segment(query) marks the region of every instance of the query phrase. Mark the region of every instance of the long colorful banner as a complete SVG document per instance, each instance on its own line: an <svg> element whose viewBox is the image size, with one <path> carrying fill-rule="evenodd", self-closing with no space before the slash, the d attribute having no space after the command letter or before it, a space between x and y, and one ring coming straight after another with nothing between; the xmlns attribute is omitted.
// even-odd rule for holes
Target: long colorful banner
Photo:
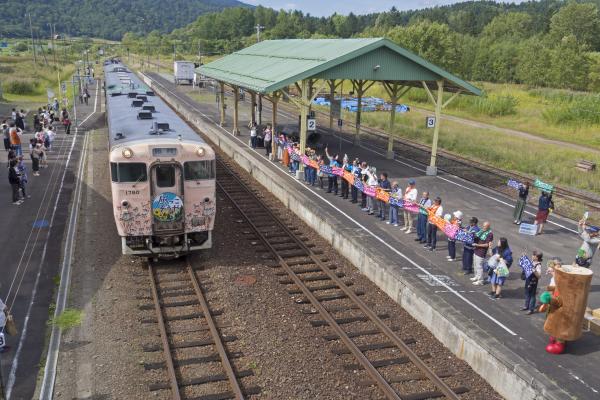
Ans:
<svg viewBox="0 0 600 400"><path fill-rule="evenodd" d="M405 201L392 195L388 192L378 187L369 186L358 179L350 172L342 168L325 165L319 166L315 160L311 160L306 155L302 156L294 151L293 147L288 145L287 150L292 160L301 162L306 166L319 170L325 174L338 176L345 180L359 191L368 196L415 214L422 214L428 216L428 221L435 225L451 239L469 244L473 243L474 239L473 235L462 230L457 226L438 216L416 203Z"/></svg>

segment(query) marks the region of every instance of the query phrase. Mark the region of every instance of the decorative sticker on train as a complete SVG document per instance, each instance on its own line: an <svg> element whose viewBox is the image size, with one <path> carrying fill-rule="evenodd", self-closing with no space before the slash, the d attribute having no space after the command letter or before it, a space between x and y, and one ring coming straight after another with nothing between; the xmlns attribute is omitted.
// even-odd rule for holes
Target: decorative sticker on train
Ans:
<svg viewBox="0 0 600 400"><path fill-rule="evenodd" d="M174 222L181 219L183 212L183 202L181 198L175 194L170 192L165 192L155 197L152 203L152 212L156 221L163 222Z"/></svg>

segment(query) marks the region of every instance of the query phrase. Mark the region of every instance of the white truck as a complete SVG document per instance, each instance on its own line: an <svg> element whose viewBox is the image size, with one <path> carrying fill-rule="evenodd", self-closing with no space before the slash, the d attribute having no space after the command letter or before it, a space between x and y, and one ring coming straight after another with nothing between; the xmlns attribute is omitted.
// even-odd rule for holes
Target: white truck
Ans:
<svg viewBox="0 0 600 400"><path fill-rule="evenodd" d="M194 80L195 66L194 62L184 61L174 61L174 83L178 85L182 82L188 82L191 86Z"/></svg>

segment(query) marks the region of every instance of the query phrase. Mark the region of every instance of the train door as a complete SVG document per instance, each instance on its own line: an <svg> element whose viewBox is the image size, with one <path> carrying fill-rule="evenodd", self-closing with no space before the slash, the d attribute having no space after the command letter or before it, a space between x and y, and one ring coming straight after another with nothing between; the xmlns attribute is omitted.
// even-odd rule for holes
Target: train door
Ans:
<svg viewBox="0 0 600 400"><path fill-rule="evenodd" d="M154 233L177 232L183 231L184 225L183 179L181 166L176 163L161 163L151 167L152 208L153 220L153 229Z"/></svg>

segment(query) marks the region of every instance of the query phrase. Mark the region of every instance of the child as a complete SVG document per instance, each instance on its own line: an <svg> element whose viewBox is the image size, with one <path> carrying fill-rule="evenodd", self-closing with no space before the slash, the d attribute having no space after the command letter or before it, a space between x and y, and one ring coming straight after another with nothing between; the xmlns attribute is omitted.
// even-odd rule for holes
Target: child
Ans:
<svg viewBox="0 0 600 400"><path fill-rule="evenodd" d="M527 315L531 315L535 312L536 300L537 288L539 280L541 276L541 265L543 257L543 253L538 251L534 251L532 255L533 270L529 276L525 280L525 304L521 311L525 311L528 310Z"/></svg>
<svg viewBox="0 0 600 400"><path fill-rule="evenodd" d="M31 151L32 167L34 177L35 176L39 176L40 162L42 158L44 153L43 152L42 144L40 143L35 143L35 145Z"/></svg>

